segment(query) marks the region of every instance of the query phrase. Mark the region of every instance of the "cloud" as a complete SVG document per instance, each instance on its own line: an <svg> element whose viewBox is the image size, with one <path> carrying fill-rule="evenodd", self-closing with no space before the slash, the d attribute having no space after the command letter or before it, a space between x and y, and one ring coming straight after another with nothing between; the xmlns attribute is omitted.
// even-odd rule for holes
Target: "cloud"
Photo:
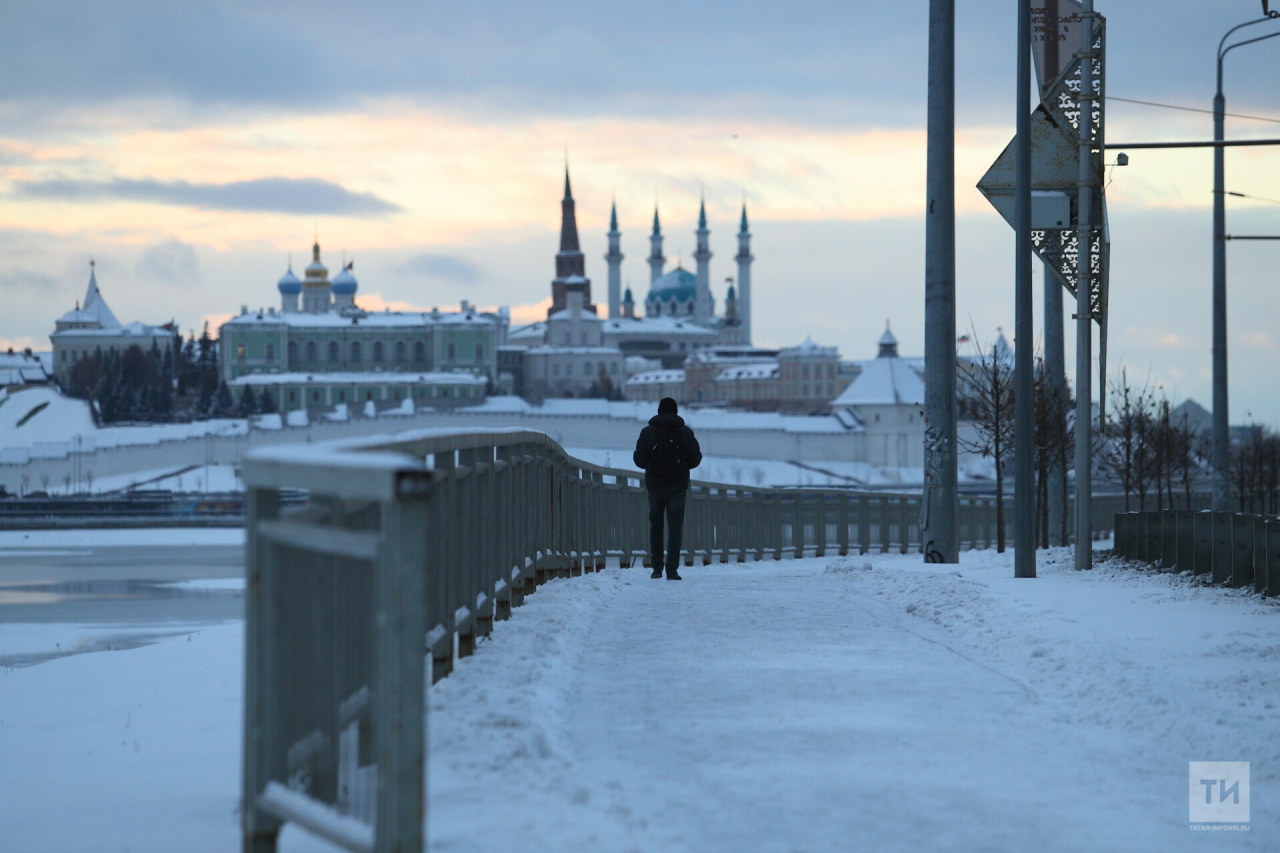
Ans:
<svg viewBox="0 0 1280 853"><path fill-rule="evenodd" d="M141 254L136 264L136 272L140 277L168 284L190 284L200 281L200 266L194 247L175 238L150 247Z"/></svg>
<svg viewBox="0 0 1280 853"><path fill-rule="evenodd" d="M42 180L16 181L14 187L19 195L31 198L84 202L115 199L220 210L362 217L375 217L401 211L399 206L368 193L350 191L338 184L318 178L293 178L271 177L220 184L119 178L103 181L53 178Z"/></svg>
<svg viewBox="0 0 1280 853"><path fill-rule="evenodd" d="M426 276L460 284L474 284L482 278L482 272L473 262L461 257L447 254L421 253L406 260L397 268L401 273Z"/></svg>
<svg viewBox="0 0 1280 853"><path fill-rule="evenodd" d="M0 291L15 289L50 291L56 289L56 280L48 275L33 271L21 269L14 269L0 275Z"/></svg>

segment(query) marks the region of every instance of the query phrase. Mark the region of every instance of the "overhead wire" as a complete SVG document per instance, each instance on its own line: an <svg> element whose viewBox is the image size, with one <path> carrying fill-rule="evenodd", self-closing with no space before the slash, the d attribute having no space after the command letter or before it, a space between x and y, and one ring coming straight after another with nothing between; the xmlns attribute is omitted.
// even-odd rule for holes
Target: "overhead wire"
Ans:
<svg viewBox="0 0 1280 853"><path fill-rule="evenodd" d="M1157 102L1106 95L1105 99L1169 109L1209 114L1214 114L1213 110L1161 103ZM1280 118L1266 117L1232 113L1224 113L1225 116L1280 124Z"/></svg>

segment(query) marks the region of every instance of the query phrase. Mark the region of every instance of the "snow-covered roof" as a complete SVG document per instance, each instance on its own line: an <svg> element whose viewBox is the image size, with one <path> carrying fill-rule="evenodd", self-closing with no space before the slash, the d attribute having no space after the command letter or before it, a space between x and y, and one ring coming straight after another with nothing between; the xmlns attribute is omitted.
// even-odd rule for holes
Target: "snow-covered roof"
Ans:
<svg viewBox="0 0 1280 853"><path fill-rule="evenodd" d="M436 318L429 312L360 312L348 315L336 312L317 313L264 311L246 313L230 319L225 325L286 325L292 328L330 328L347 326L418 327L442 324L460 324L491 325L499 322L499 318L475 312L442 313Z"/></svg>
<svg viewBox="0 0 1280 853"><path fill-rule="evenodd" d="M779 369L776 362L742 365L733 366L721 371L716 377L716 381L738 381L777 378Z"/></svg>
<svg viewBox="0 0 1280 853"><path fill-rule="evenodd" d="M71 337L89 337L98 338L106 336L131 337L170 337L178 334L175 330L159 326L152 326L139 322L135 322L122 326L118 324L114 327L65 329L54 332L51 337L61 339Z"/></svg>
<svg viewBox="0 0 1280 853"><path fill-rule="evenodd" d="M626 385L642 385L676 383L683 383L685 379L685 371L678 369L669 369L665 370L659 370L645 371L634 374L626 380Z"/></svg>
<svg viewBox="0 0 1280 853"><path fill-rule="evenodd" d="M822 346L813 341L809 336L802 343L794 347L785 348L779 351L779 356L796 357L833 357L838 358L838 348Z"/></svg>
<svg viewBox="0 0 1280 853"><path fill-rule="evenodd" d="M598 346L559 346L543 345L526 349L527 354L552 355L589 354L601 356L621 356L621 351L614 347Z"/></svg>
<svg viewBox="0 0 1280 853"><path fill-rule="evenodd" d="M568 308L564 308L549 315L549 320L562 319L578 319L588 322L604 322L597 315L585 309L578 312L577 318L574 315L572 309Z"/></svg>
<svg viewBox="0 0 1280 853"><path fill-rule="evenodd" d="M393 384L408 385L431 384L486 385L485 377L464 373L436 371L432 372L355 372L305 373L301 372L249 374L235 378L229 384L237 386L251 385L256 386L302 384L331 385L339 384L360 385L388 385Z"/></svg>
<svg viewBox="0 0 1280 853"><path fill-rule="evenodd" d="M624 318L606 320L603 328L604 334L617 335L679 335L702 336L719 336L715 329L696 323L692 317L681 318L665 317Z"/></svg>
<svg viewBox="0 0 1280 853"><path fill-rule="evenodd" d="M74 323L94 323L104 329L118 328L121 324L102 297L97 283L95 271L91 267L91 273L85 296L79 308L68 312L59 318L59 322Z"/></svg>
<svg viewBox="0 0 1280 853"><path fill-rule="evenodd" d="M902 404L922 405L924 401L924 384L920 377L904 359L893 357L882 357L864 363L862 373L832 402L833 406L889 405Z"/></svg>

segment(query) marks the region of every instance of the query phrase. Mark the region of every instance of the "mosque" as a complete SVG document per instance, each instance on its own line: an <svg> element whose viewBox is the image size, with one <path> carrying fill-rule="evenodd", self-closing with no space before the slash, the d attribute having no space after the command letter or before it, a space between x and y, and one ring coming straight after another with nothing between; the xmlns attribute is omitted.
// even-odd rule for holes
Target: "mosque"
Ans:
<svg viewBox="0 0 1280 853"><path fill-rule="evenodd" d="M668 271L659 214L655 208L648 257L649 289L643 304L643 315L637 315L635 298L630 287L622 288L621 266L624 258L615 202L611 210L607 254L607 317L600 317L585 270L585 259L580 245L569 175L566 169L559 250L555 259L556 276L551 283L552 302L546 320L511 329L505 350L522 350L520 386L537 394L554 396L599 393L603 386L618 387L638 360L647 367L680 368L693 353L714 349L728 356L751 354L751 236L744 202L738 235L737 277L727 279L723 313L718 315L711 287L711 254L705 202L700 205L693 273L680 264Z"/></svg>

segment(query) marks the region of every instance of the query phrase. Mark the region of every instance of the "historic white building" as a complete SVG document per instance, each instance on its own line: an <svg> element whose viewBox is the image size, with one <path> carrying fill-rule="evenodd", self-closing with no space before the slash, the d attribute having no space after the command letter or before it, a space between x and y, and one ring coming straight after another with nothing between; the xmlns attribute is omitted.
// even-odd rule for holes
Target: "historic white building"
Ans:
<svg viewBox="0 0 1280 853"><path fill-rule="evenodd" d="M55 377L64 384L68 381L72 370L78 362L95 354L111 352L122 353L134 344L146 351L158 346L162 350L173 345L179 334L172 322L158 327L136 322L125 325L118 320L100 293L92 260L90 278L84 300L56 321L55 330L50 336L53 348L53 364Z"/></svg>

